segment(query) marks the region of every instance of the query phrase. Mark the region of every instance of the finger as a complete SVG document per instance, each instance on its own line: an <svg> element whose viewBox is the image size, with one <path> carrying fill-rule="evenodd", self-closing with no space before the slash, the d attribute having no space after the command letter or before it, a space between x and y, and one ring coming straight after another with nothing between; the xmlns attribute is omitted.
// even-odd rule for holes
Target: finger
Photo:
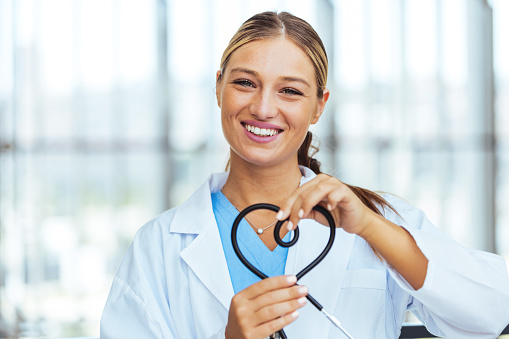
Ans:
<svg viewBox="0 0 509 339"><path fill-rule="evenodd" d="M273 305L280 303L289 301L293 301L301 298L307 296L308 292L308 288L305 286L299 285L295 285L290 287L272 291L265 293L252 300L257 306L256 310L258 310L268 306Z"/></svg>
<svg viewBox="0 0 509 339"><path fill-rule="evenodd" d="M284 204L280 206L280 209L276 217L279 220L284 220L290 216L290 212L292 209L292 207L302 192L306 190L322 180L329 176L320 174L312 180L302 185L295 190L287 199Z"/></svg>
<svg viewBox="0 0 509 339"><path fill-rule="evenodd" d="M351 193L348 187L340 181L332 177L331 180L323 181L315 186L314 190L307 192L307 195L301 207L305 218L311 218L323 224L328 224L324 221L325 219L321 213L316 213L312 210L315 206L320 205L332 212L341 204L347 201L350 193Z"/></svg>
<svg viewBox="0 0 509 339"><path fill-rule="evenodd" d="M283 275L281 276L277 276L264 279L248 287L238 294L242 293L243 298L247 299L252 300L268 292L284 288L295 285L297 281L296 275Z"/></svg>
<svg viewBox="0 0 509 339"><path fill-rule="evenodd" d="M257 334L260 334L260 338L264 338L269 336L274 333L280 330L297 319L299 315L298 311L293 311L293 312L285 315L279 318L277 318L271 321L261 325L257 329Z"/></svg>
<svg viewBox="0 0 509 339"><path fill-rule="evenodd" d="M302 208L302 206L304 202L305 191L302 191L300 195L296 198L292 205L290 209L289 220L287 227L288 230L294 230L297 226L300 220L304 216L304 212Z"/></svg>
<svg viewBox="0 0 509 339"><path fill-rule="evenodd" d="M303 197L299 212L299 217L304 218L308 217L312 209L317 205L321 203L329 203L329 197L333 192L341 187L341 182L334 178L330 177L319 182L310 189L306 190L301 196Z"/></svg>
<svg viewBox="0 0 509 339"><path fill-rule="evenodd" d="M306 189L300 192L300 195L295 200L291 208L289 221L291 222L290 226L294 227L302 218L314 218L315 213L310 214L314 206L327 201L328 195L336 188L341 185L341 181L329 176L325 176L316 181ZM327 224L324 218L318 217L318 221L324 224Z"/></svg>
<svg viewBox="0 0 509 339"><path fill-rule="evenodd" d="M306 297L301 297L301 298L280 303L269 305L264 307L257 311L253 315L253 320L257 327L273 320L294 312L300 308L306 305L307 301Z"/></svg>

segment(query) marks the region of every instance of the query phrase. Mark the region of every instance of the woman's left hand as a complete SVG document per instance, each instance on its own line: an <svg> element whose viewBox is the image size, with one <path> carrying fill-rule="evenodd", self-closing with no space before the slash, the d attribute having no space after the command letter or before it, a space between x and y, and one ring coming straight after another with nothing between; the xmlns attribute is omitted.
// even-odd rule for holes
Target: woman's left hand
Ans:
<svg viewBox="0 0 509 339"><path fill-rule="evenodd" d="M391 266L398 271L416 291L423 286L427 273L428 260L417 245L413 237L402 227L396 225L368 208L349 187L335 178L324 174L320 174L312 180L296 189L282 206L276 217L280 220L284 220L289 217L289 223L293 230L302 218L311 218L327 226L326 218L311 209L318 204L323 206L329 210L334 218L337 226L341 227L347 232L356 234L365 239L376 252Z"/></svg>
<svg viewBox="0 0 509 339"><path fill-rule="evenodd" d="M329 210L335 221L337 227L341 227L347 232L362 235L369 227L373 222L379 216L365 205L362 202L350 188L339 180L331 176L324 174L319 174L313 179L295 190L281 207L277 217L280 220L284 220L289 217L289 225L293 231L301 219L307 218L316 220L318 222L328 226L327 219L320 213L311 209L318 204Z"/></svg>

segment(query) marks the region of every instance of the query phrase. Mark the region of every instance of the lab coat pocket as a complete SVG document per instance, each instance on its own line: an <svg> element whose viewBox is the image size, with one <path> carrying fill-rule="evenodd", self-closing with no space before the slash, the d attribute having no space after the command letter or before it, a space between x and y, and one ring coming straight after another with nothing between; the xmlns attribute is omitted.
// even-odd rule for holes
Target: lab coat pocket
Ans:
<svg viewBox="0 0 509 339"><path fill-rule="evenodd" d="M355 269L346 271L335 313L338 317L346 329L357 339L367 338L371 339L376 338L385 338L385 304L386 294L387 274L385 270L367 269Z"/></svg>

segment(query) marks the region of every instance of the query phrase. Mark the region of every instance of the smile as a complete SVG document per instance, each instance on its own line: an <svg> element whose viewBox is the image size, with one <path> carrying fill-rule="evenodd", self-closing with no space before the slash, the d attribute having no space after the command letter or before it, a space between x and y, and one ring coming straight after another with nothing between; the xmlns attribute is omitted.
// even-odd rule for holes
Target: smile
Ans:
<svg viewBox="0 0 509 339"><path fill-rule="evenodd" d="M280 130L274 129L262 128L256 127L245 123L242 125L246 128L245 129L254 134L261 137L268 137L273 136L280 133Z"/></svg>

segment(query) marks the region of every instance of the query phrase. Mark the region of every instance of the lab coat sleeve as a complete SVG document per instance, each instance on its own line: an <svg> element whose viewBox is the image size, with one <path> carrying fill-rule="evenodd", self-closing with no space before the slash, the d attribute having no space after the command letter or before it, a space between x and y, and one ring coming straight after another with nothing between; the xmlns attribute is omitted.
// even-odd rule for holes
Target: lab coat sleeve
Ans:
<svg viewBox="0 0 509 339"><path fill-rule="evenodd" d="M135 339L144 338L171 339L176 338L174 325L172 321L171 314L164 291L165 281L161 239L157 227L151 222L138 231L133 242L128 249L123 258L113 282L101 319L101 339Z"/></svg>
<svg viewBox="0 0 509 339"><path fill-rule="evenodd" d="M124 281L117 277L115 277L108 301L101 320L101 339L137 339L144 338L171 339L176 338L165 320L156 315L154 317L154 312L150 312L147 306ZM209 339L225 339L225 326L220 331L211 336Z"/></svg>
<svg viewBox="0 0 509 339"><path fill-rule="evenodd" d="M113 282L102 316L100 330L102 339L186 339L197 335L189 333L190 329L200 324L193 324L194 320L191 315L183 318L182 313L182 305L172 304L169 300L180 299L169 295L168 283L170 279L178 279L175 272L169 272L163 252L166 245L164 238L168 232L167 227L172 217L172 211L150 222L139 230L123 258ZM204 339L225 339L225 334L225 325L217 332ZM178 313L178 319L187 321L185 326L175 320Z"/></svg>
<svg viewBox="0 0 509 339"><path fill-rule="evenodd" d="M427 273L424 284L418 291L414 290L396 270L389 266L390 275L404 291L412 296L412 301L408 306L433 334L453 338L496 338L509 322L509 281L505 261L499 256L489 253L466 248L447 237L431 224L422 211L392 196L384 196L400 215L386 209L386 218L403 227L412 235L420 249L429 261Z"/></svg>
<svg viewBox="0 0 509 339"><path fill-rule="evenodd" d="M127 339L144 338L175 338L170 334L163 335L163 331L160 324L154 318L146 306L135 293L128 284L119 278L115 276L109 296L108 301L101 320L101 339L108 339L123 338Z"/></svg>

